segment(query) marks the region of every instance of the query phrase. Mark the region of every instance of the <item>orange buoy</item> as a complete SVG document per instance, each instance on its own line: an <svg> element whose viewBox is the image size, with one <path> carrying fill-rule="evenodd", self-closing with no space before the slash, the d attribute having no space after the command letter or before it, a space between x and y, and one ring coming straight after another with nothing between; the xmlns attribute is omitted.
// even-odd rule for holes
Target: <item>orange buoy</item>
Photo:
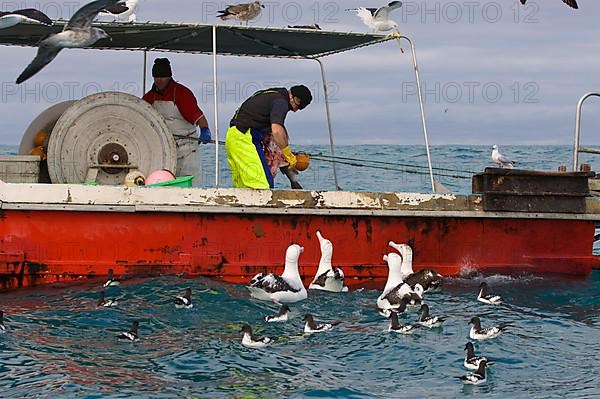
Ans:
<svg viewBox="0 0 600 399"><path fill-rule="evenodd" d="M46 130L42 129L36 135L34 139L34 144L36 147L39 146L43 146L47 137L48 137L48 133Z"/></svg>
<svg viewBox="0 0 600 399"><path fill-rule="evenodd" d="M306 170L309 166L310 160L310 156L304 153L297 153L295 154L297 162L295 166L295 167L298 171L302 171Z"/></svg>
<svg viewBox="0 0 600 399"><path fill-rule="evenodd" d="M46 159L46 155L43 147L41 146L42 145L34 147L30 152L30 155L36 155L40 156L41 160L45 160Z"/></svg>

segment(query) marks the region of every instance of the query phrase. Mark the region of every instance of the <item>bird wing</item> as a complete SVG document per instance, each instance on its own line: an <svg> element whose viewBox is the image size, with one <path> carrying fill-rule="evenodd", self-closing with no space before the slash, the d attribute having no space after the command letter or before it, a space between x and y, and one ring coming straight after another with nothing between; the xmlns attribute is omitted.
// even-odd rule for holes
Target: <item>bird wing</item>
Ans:
<svg viewBox="0 0 600 399"><path fill-rule="evenodd" d="M286 291L297 292L300 290L292 288L287 281L277 274L272 273L259 280L250 285L253 287L262 289L268 293L272 293L282 291Z"/></svg>
<svg viewBox="0 0 600 399"><path fill-rule="evenodd" d="M513 163L513 161L507 157L499 153L497 158L499 162L504 163Z"/></svg>
<svg viewBox="0 0 600 399"><path fill-rule="evenodd" d="M356 11L356 15L360 17L363 22L364 23L368 26L371 26L374 20L373 15L371 11L369 11L373 9L363 8L365 7L359 7Z"/></svg>
<svg viewBox="0 0 600 399"><path fill-rule="evenodd" d="M66 25L64 29L65 30L76 28L83 29L89 29L91 26L93 21L96 17L103 9L109 8L113 6L119 2L119 0L96 0L85 5L77 10Z"/></svg>
<svg viewBox="0 0 600 399"><path fill-rule="evenodd" d="M381 8L377 9L373 16L376 20L383 21L387 21L388 19L389 13L395 9L399 8L403 5L401 1L393 1L388 4L388 5L380 7Z"/></svg>
<svg viewBox="0 0 600 399"><path fill-rule="evenodd" d="M37 53L35 58L31 62L19 76L16 81L17 85L25 81L37 73L45 66L48 64L55 58L62 48L42 46L40 46Z"/></svg>
<svg viewBox="0 0 600 399"><path fill-rule="evenodd" d="M563 2L564 3L575 9L578 9L578 5L576 1L577 0L562 0Z"/></svg>
<svg viewBox="0 0 600 399"><path fill-rule="evenodd" d="M125 3L121 2L118 3L113 5L105 8L101 10L101 12L108 13L115 15L117 15L125 12L129 10L129 8Z"/></svg>
<svg viewBox="0 0 600 399"><path fill-rule="evenodd" d="M32 8L17 10L10 14L20 15L26 18L31 21L47 25L53 25L53 21L44 13L36 9Z"/></svg>
<svg viewBox="0 0 600 399"><path fill-rule="evenodd" d="M247 12L251 4L238 4L234 5L230 5L225 8L225 10L228 14L232 14L236 15L245 12Z"/></svg>

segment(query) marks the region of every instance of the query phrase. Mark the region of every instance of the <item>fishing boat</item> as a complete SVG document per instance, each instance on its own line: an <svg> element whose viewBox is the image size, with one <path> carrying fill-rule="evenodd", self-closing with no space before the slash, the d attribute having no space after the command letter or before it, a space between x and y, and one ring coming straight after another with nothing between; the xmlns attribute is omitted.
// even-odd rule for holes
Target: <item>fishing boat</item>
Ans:
<svg viewBox="0 0 600 399"><path fill-rule="evenodd" d="M298 270L307 283L316 272L320 256L317 229L334 243L334 264L343 268L349 287L383 284L388 271L382 255L390 251L389 240L408 243L413 249L413 269L432 268L447 276L468 272L553 273L584 276L600 264L599 258L592 254L596 222L600 215L599 202L589 198L589 183L595 173L579 170L550 172L489 168L473 177L473 195L459 195L442 191L433 174L415 47L411 39L398 33L388 35L214 25L135 23L95 23L110 34L113 41L99 41L93 49L143 51L145 72L147 51L179 52L213 55L215 123L215 188L123 186L126 174L134 168L145 174L163 168L174 170L176 160L174 142L163 121L139 99L123 93L100 93L75 101L55 105L34 118L22 137L19 155L0 157L0 290L105 278L110 268L121 278L167 274L209 277L232 283L247 283L257 273L283 270L285 248L293 242L304 246ZM275 57L314 61L319 65L323 86L335 185L332 190L256 190L219 187L219 149L217 55ZM323 57L388 41L408 42L415 76L431 186L431 193L369 192L344 191L339 188ZM60 31L62 23L49 27L24 23L0 31L0 45L35 46L42 36ZM40 130L50 132L45 160L30 154ZM143 135L123 119L123 113L148 123L153 133Z"/></svg>

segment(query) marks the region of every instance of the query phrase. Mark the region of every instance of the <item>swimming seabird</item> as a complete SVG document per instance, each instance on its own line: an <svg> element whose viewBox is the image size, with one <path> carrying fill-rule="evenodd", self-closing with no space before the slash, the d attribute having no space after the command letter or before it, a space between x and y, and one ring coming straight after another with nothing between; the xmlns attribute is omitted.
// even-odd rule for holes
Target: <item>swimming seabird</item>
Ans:
<svg viewBox="0 0 600 399"><path fill-rule="evenodd" d="M109 36L104 30L92 27L92 22L99 12L103 9L118 3L119 0L98 0L87 4L77 10L65 26L62 32L56 34L52 34L40 41L38 50L36 56L16 80L17 85L22 83L37 73L54 59L63 48L80 48L90 46L102 38L109 38Z"/></svg>
<svg viewBox="0 0 600 399"><path fill-rule="evenodd" d="M486 282L482 282L479 287L479 293L477 299L479 301L488 304L497 305L502 303L502 299L500 296L491 294L489 293L488 286Z"/></svg>
<svg viewBox="0 0 600 399"><path fill-rule="evenodd" d="M497 145L493 145L492 150L492 158L493 162L497 164L499 168L506 168L510 169L514 168L514 166L515 162L511 160L507 157L503 155L499 152L498 147Z"/></svg>
<svg viewBox="0 0 600 399"><path fill-rule="evenodd" d="M266 8L260 1L255 1L252 3L244 3L233 5L229 5L223 10L217 11L222 14L216 16L222 20L236 19L241 22L245 21L247 26L249 20L251 20L259 16L261 12L261 8Z"/></svg>
<svg viewBox="0 0 600 399"><path fill-rule="evenodd" d="M121 340L127 340L133 342L138 340L139 338L138 334L139 322L135 320L132 324L130 331L126 332L122 332L117 334L116 337Z"/></svg>
<svg viewBox="0 0 600 399"><path fill-rule="evenodd" d="M250 283L247 287L252 297L260 300L280 302L296 302L307 298L307 292L300 277L298 270L298 259L304 248L296 244L292 244L286 249L285 266L282 276L272 273L267 275L260 273L253 277Z"/></svg>
<svg viewBox="0 0 600 399"><path fill-rule="evenodd" d="M576 1L577 0L562 0L562 2L575 9L578 9L578 5ZM528 0L520 0L522 5L526 4L526 1Z"/></svg>
<svg viewBox="0 0 600 399"><path fill-rule="evenodd" d="M369 27L373 32L384 31L388 31L394 29L398 30L398 24L395 22L389 19L389 13L394 10L402 6L402 1L392 1L386 5L378 8L372 8L360 7L356 9L347 9L347 11L356 11L356 14L362 19L363 23Z"/></svg>
<svg viewBox="0 0 600 399"><path fill-rule="evenodd" d="M187 288L184 295L182 296L177 296L174 298L175 306L178 309L183 309L181 308L189 309L193 307L193 305L191 299L191 288Z"/></svg>
<svg viewBox="0 0 600 399"><path fill-rule="evenodd" d="M6 332L6 326L4 324L3 315L4 317L4 313L1 309L0 311L0 333L2 333Z"/></svg>
<svg viewBox="0 0 600 399"><path fill-rule="evenodd" d="M329 330L333 328L334 323L329 323L317 324L311 314L305 314L302 320L305 322L304 333L310 333L323 332Z"/></svg>
<svg viewBox="0 0 600 399"><path fill-rule="evenodd" d="M117 21L126 20L129 22L137 22L136 12L138 9L138 0L126 0L125 2L121 1L113 6L105 7L99 14L99 16L105 16L114 17Z"/></svg>
<svg viewBox="0 0 600 399"><path fill-rule="evenodd" d="M288 305L287 304L283 304L277 314L273 316L265 316L265 321L268 322L283 322L288 320L288 315L290 311L290 309Z"/></svg>
<svg viewBox="0 0 600 399"><path fill-rule="evenodd" d="M341 268L334 268L332 265L333 246L330 240L326 239L318 230L316 234L319 240L321 253L321 256L317 272L312 282L309 286L309 289L315 289L333 292L347 292L349 288L344 286L344 274Z"/></svg>
<svg viewBox="0 0 600 399"><path fill-rule="evenodd" d="M261 348L266 346L274 342L274 339L269 337L255 337L252 332L250 325L244 324L241 329L243 333L242 341L241 342L243 346L251 348Z"/></svg>
<svg viewBox="0 0 600 399"><path fill-rule="evenodd" d="M485 369L487 366L487 360L482 360L479 364L476 372L470 372L465 375L461 377L456 377L462 380L465 384L469 384L478 385L486 382L486 376Z"/></svg>
<svg viewBox="0 0 600 399"><path fill-rule="evenodd" d="M502 325L492 327L482 328L479 317L475 316L476 317L472 317L469 323L472 325L470 330L469 335L471 339L481 340L493 338L497 337L501 332L505 330L506 326Z"/></svg>
<svg viewBox="0 0 600 399"><path fill-rule="evenodd" d="M422 304L420 309L421 315L419 319L419 324L426 327L431 328L439 327L445 321L445 317L433 316L429 315L429 306L426 304Z"/></svg>
<svg viewBox="0 0 600 399"><path fill-rule="evenodd" d="M464 350L467 351L463 364L465 368L473 370L478 370L481 361L485 361L488 362L487 358L480 356L476 356L474 352L474 346L471 342L467 342L465 346Z"/></svg>
<svg viewBox="0 0 600 399"><path fill-rule="evenodd" d="M414 290L402 280L401 267L401 256L395 253L389 253L382 258L388 263L388 279L383 291L377 300L377 307L382 311L391 310L400 307L402 299L406 299L407 304L412 305L417 305L421 303L422 293L421 287Z"/></svg>
<svg viewBox="0 0 600 399"><path fill-rule="evenodd" d="M99 307L113 307L118 305L118 300L116 299L106 299L105 295L105 291L104 290L100 292L100 297L97 303L98 308Z"/></svg>
<svg viewBox="0 0 600 399"><path fill-rule="evenodd" d="M403 280L408 276L414 273L412 266L413 256L413 252L411 247L407 244L398 244L393 241L389 241L388 245L397 250L400 254L402 258L401 269L401 276Z"/></svg>
<svg viewBox="0 0 600 399"><path fill-rule="evenodd" d="M387 331L394 332L404 334L408 334L413 332L420 326L417 324L411 324L403 325L399 324L398 315L397 311L391 311L390 316L391 323Z"/></svg>
<svg viewBox="0 0 600 399"><path fill-rule="evenodd" d="M108 279L104 284L104 286L105 288L118 286L120 285L120 280L114 277L113 270L112 268L108 270Z"/></svg>
<svg viewBox="0 0 600 399"><path fill-rule="evenodd" d="M28 22L37 23L50 26L54 24L52 21L47 15L40 11L31 7L26 9L21 9L10 12L6 12L0 11L0 29L8 28L18 24L22 22Z"/></svg>

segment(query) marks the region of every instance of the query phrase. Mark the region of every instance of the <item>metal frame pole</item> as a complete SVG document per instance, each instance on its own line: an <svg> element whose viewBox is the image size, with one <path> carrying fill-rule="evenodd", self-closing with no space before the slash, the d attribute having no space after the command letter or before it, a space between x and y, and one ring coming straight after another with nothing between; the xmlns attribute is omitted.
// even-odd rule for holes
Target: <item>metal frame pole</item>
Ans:
<svg viewBox="0 0 600 399"><path fill-rule="evenodd" d="M600 93L596 92L591 92L584 94L580 99L577 104L576 113L575 134L574 138L573 157L573 171L576 172L578 165L578 159L580 136L581 122L581 118L582 106L586 99L593 96L600 97Z"/></svg>
<svg viewBox="0 0 600 399"><path fill-rule="evenodd" d="M339 185L337 173L337 168L335 158L335 154L333 134L332 127L331 117L329 105L329 100L328 93L327 84L324 67L323 63L319 59L315 58L313 59L318 62L320 68L322 80L324 97L326 113L327 120L328 130L331 152L333 159L333 169L334 179L336 190L341 190L341 187Z"/></svg>
<svg viewBox="0 0 600 399"><path fill-rule="evenodd" d="M413 65L415 72L418 94L418 98L420 107L422 126L424 137L427 157L432 189L432 193L436 192L430 152L425 113L423 100L421 86L420 77L416 55L415 47L411 39L405 36L399 35L397 40L400 47L402 49L400 41L401 39L405 39L410 45L412 56Z"/></svg>
<svg viewBox="0 0 600 399"><path fill-rule="evenodd" d="M147 70L147 50L144 50L143 55L143 74L142 91L141 95L143 96L146 92L146 88Z"/></svg>
<svg viewBox="0 0 600 399"><path fill-rule="evenodd" d="M214 96L213 94L214 102L214 113L215 155L215 186L218 187L219 185L219 140L218 117L218 95L217 72L217 26L213 24L212 28L213 38L212 42L213 48L212 54L213 60L213 86Z"/></svg>

